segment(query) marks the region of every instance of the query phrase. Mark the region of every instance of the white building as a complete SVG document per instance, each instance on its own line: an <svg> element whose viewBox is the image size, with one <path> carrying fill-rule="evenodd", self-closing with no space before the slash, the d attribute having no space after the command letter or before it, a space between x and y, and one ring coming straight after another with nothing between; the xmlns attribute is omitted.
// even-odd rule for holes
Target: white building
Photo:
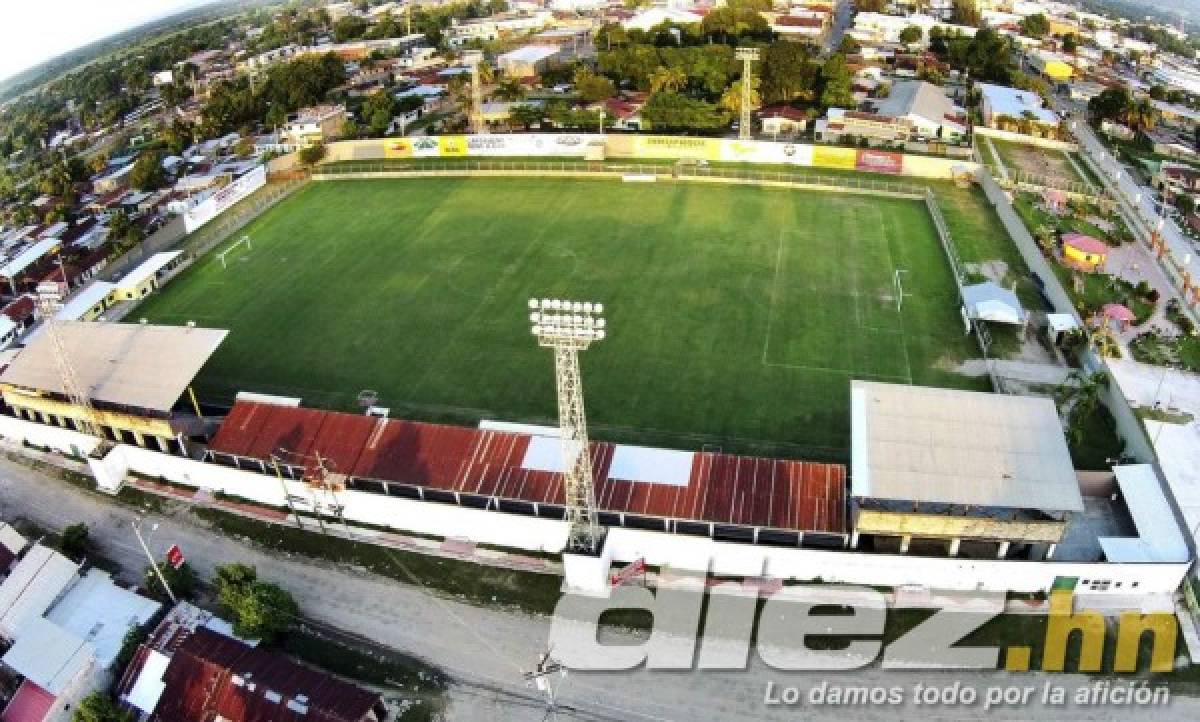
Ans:
<svg viewBox="0 0 1200 722"><path fill-rule="evenodd" d="M861 12L854 17L855 23L849 34L862 43L898 43L901 33L908 27L915 26L921 28L925 44L927 44L931 28L937 27L945 34L958 34L972 38L978 30L973 27L949 24L931 16L918 14L905 17L869 12Z"/></svg>
<svg viewBox="0 0 1200 722"><path fill-rule="evenodd" d="M622 23L623 27L627 29L635 29L647 31L665 22L680 25L699 23L704 19L701 15L685 10L657 7L651 7L640 12Z"/></svg>
<svg viewBox="0 0 1200 722"><path fill-rule="evenodd" d="M915 136L931 140L955 141L964 137L967 132L964 109L954 104L938 86L922 81L896 81L892 86L888 97L870 101L876 114L904 120L909 123Z"/></svg>
<svg viewBox="0 0 1200 722"><path fill-rule="evenodd" d="M1037 93L1007 87L981 83L977 86L982 94L982 112L984 124L990 127L1014 126L1025 120L1031 121L1044 131L1050 128L1057 129L1061 120L1053 111L1043 107L1043 101Z"/></svg>

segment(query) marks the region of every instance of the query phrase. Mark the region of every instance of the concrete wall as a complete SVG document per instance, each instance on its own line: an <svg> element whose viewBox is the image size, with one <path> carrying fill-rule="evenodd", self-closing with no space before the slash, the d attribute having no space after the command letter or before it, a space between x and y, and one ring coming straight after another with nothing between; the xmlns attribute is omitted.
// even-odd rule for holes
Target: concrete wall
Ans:
<svg viewBox="0 0 1200 722"><path fill-rule="evenodd" d="M39 447L52 449L68 455L85 456L98 446L99 441L90 435L70 430L17 419L6 415L0 415L0 435L17 443L28 443Z"/></svg>
<svg viewBox="0 0 1200 722"><path fill-rule="evenodd" d="M943 590L1036 592L1049 590L1057 577L1112 580L1108 594L1118 596L1174 593L1188 569L1188 564L1126 564L1047 562L925 557L756 546L621 528L608 531L605 554L615 562L630 562L643 557L647 564L732 576L767 576L789 579L886 586L917 585Z"/></svg>
<svg viewBox="0 0 1200 722"><path fill-rule="evenodd" d="M979 136L987 136L1048 149L1067 151L1079 151L1078 144L1046 138L1041 138L984 126L975 126L974 133Z"/></svg>
<svg viewBox="0 0 1200 722"><path fill-rule="evenodd" d="M744 141L732 139L615 134L514 134L463 136L459 135L343 141L328 144L326 161L404 159L542 157L583 159L589 146L603 144L608 159L627 158L677 160L681 159L868 171L935 179L951 179L956 172L975 173L976 164L960 159L896 153L880 150L761 141Z"/></svg>
<svg viewBox="0 0 1200 722"><path fill-rule="evenodd" d="M121 444L113 453L120 453L131 472L180 484L238 496L258 503L279 507L286 506L285 488L299 511L312 511L315 503L320 504L322 514L331 514L331 505L342 504L347 519L357 522L442 537L470 539L475 542L535 551L558 551L566 544L567 528L566 522L506 514L442 504L354 491L339 492L334 496L315 496L304 483L286 480L282 482L275 476L210 464Z"/></svg>

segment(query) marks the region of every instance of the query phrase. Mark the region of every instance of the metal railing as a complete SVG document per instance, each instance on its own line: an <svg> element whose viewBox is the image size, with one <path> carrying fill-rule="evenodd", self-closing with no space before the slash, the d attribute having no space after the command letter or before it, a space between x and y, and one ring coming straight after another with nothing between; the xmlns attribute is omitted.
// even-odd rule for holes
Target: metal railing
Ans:
<svg viewBox="0 0 1200 722"><path fill-rule="evenodd" d="M643 162L565 160L383 160L343 161L320 166L313 173L314 180L325 180L348 177L370 178L399 177L427 173L434 174L471 175L477 173L500 174L558 174L612 176L635 174L687 180L715 179L733 182L794 185L907 196L916 199L924 198L927 186L917 184L873 178L849 171L845 175L797 170L764 170L734 167Z"/></svg>

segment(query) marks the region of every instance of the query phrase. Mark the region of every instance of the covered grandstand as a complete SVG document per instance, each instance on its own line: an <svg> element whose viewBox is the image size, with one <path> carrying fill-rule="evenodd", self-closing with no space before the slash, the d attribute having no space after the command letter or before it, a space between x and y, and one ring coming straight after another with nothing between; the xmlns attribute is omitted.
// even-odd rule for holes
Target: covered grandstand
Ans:
<svg viewBox="0 0 1200 722"><path fill-rule="evenodd" d="M563 518L563 493L558 438L544 435L413 422L239 400L221 426L208 451L211 461L266 473L277 459L280 471L290 478L301 479L318 454L332 472L346 477L346 486L354 490L555 519ZM845 467L840 465L739 456L713 452L675 452L595 441L590 448L595 474L595 494L602 524L765 543L843 547L846 538Z"/></svg>

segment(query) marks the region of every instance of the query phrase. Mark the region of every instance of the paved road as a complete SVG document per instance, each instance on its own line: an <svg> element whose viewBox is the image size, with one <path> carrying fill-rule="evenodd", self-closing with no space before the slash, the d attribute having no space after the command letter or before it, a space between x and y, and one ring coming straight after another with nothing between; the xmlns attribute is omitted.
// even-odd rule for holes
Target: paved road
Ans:
<svg viewBox="0 0 1200 722"><path fill-rule="evenodd" d="M288 555L274 555L209 532L184 510L165 516L152 515L149 520L161 524L149 541L157 553L178 542L201 574L209 575L215 565L238 560L258 567L260 575L291 590L307 616L414 655L443 669L457 680L450 690L450 720L540 720L543 712L540 702L524 687L520 674L546 646L549 620L505 609L479 607L446 599L419 588L380 578L358 569L321 564ZM1047 679L1070 688L1091 682L1087 677L1014 675L1003 673L885 673L875 667L844 674L775 672L757 662L750 670L735 672L667 672L572 673L560 689L560 701L580 710L559 715L562 719L605 720L863 719L884 720L919 716L928 722L986 718L1003 719L1125 720L1130 718L1189 719L1200 713L1198 700L1174 696L1170 707L1146 709L1123 707L1049 708L1037 704L1040 692L1033 697L1034 706L1014 707L985 715L979 704L968 707L856 706L851 708L766 706L763 702L767 683L811 689L821 684L910 688L921 681L949 686L960 679L984 695L988 686L1029 685L1040 689ZM54 530L77 521L86 521L101 551L122 566L130 580L139 576L145 561L127 530L132 510L0 458L0 518L24 517Z"/></svg>
<svg viewBox="0 0 1200 722"><path fill-rule="evenodd" d="M832 26L824 45L824 54L828 55L834 52L839 45L843 36L852 23L855 12L852 6L851 0L839 0L836 4Z"/></svg>

